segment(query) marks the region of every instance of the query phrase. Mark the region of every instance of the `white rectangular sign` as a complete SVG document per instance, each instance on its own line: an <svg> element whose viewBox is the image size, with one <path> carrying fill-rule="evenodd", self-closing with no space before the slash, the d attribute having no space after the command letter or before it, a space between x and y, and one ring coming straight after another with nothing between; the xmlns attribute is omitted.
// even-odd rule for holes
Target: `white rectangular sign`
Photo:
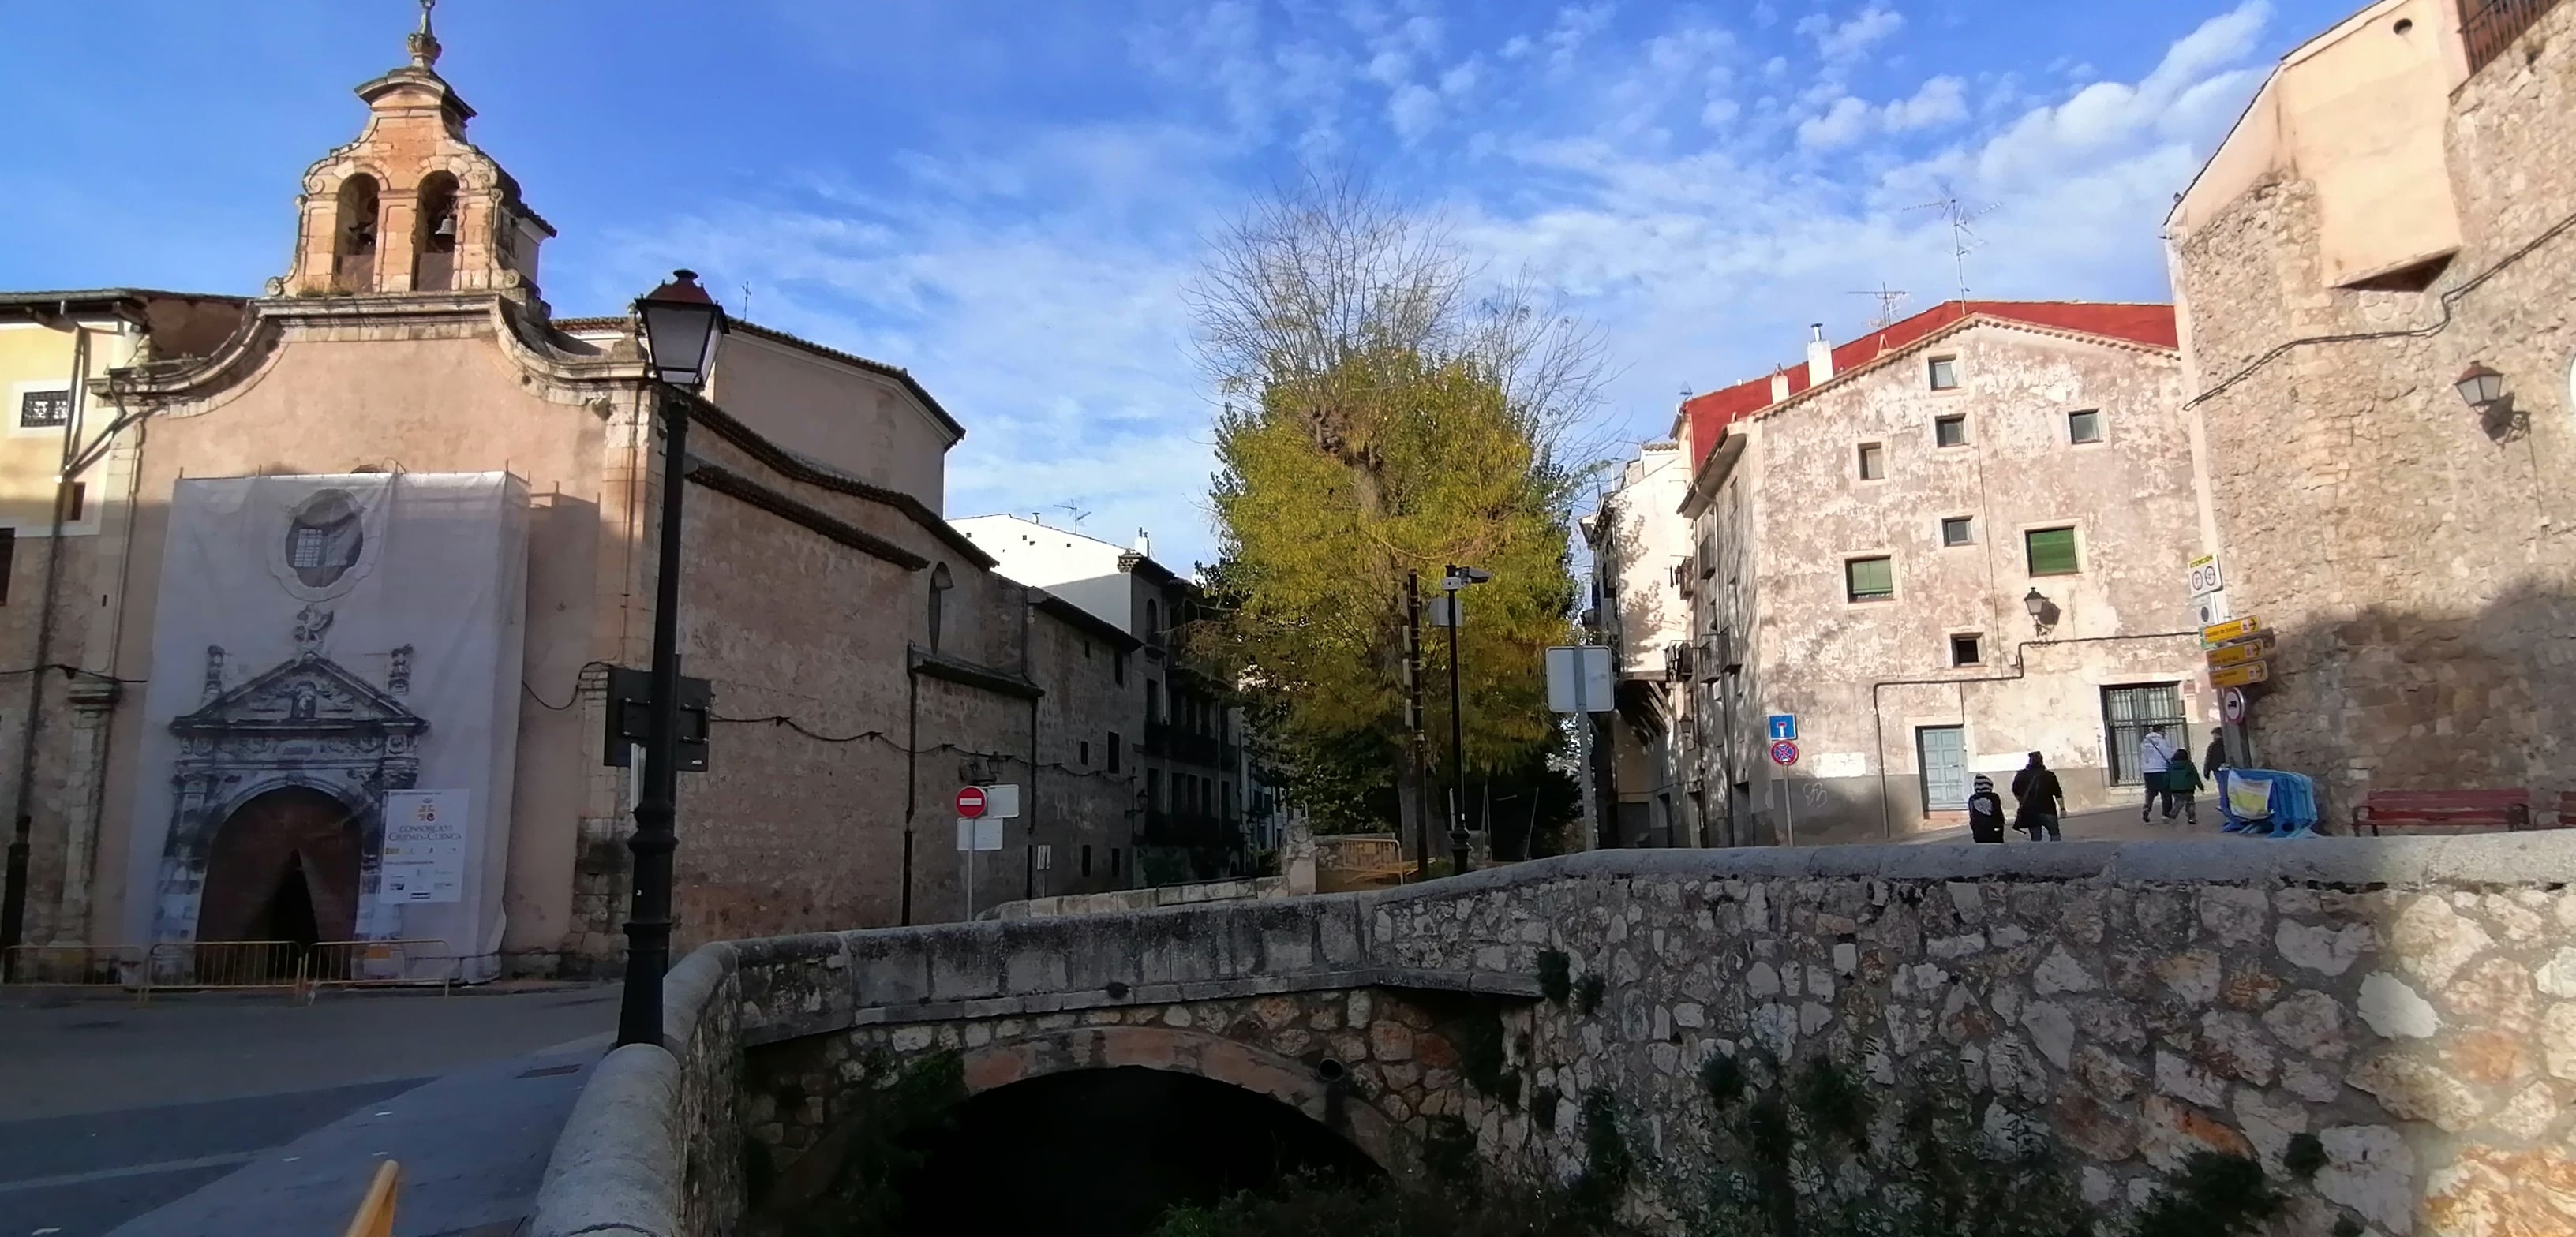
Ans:
<svg viewBox="0 0 2576 1237"><path fill-rule="evenodd" d="M461 900L468 824L469 791L458 789L446 790L394 790L385 793L385 825L382 858L382 897L395 903L453 903Z"/></svg>
<svg viewBox="0 0 2576 1237"><path fill-rule="evenodd" d="M957 850L961 852L970 851L1000 851L1003 847L1003 825L1000 819L990 817L975 819L957 818Z"/></svg>
<svg viewBox="0 0 2576 1237"><path fill-rule="evenodd" d="M981 787L986 796L985 819L1016 819L1021 813L1021 787L1017 784L989 784Z"/></svg>
<svg viewBox="0 0 2576 1237"><path fill-rule="evenodd" d="M1560 713L1608 712L1615 710L1615 672L1612 649L1605 646L1553 646L1545 650L1546 679L1550 711Z"/></svg>
<svg viewBox="0 0 2576 1237"><path fill-rule="evenodd" d="M2205 555L2191 561L2188 568L2189 595L2195 599L2218 592L2224 588L2224 581L2218 557L2211 555Z"/></svg>

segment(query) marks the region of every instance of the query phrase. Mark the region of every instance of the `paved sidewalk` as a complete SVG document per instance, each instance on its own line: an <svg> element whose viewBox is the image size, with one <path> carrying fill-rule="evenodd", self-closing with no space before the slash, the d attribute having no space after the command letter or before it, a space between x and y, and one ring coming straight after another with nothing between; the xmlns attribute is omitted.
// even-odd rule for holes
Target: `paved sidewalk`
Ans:
<svg viewBox="0 0 2576 1237"><path fill-rule="evenodd" d="M614 986L545 986L462 991L452 998L409 992L325 993L314 1006L295 1005L278 993L163 995L142 1008L113 996L10 989L0 996L0 1237L96 1237L109 1233L336 1233L344 1226L380 1150L404 1161L405 1180L397 1232L412 1237L474 1231L522 1212L587 1064L603 1051L616 1011Z"/></svg>

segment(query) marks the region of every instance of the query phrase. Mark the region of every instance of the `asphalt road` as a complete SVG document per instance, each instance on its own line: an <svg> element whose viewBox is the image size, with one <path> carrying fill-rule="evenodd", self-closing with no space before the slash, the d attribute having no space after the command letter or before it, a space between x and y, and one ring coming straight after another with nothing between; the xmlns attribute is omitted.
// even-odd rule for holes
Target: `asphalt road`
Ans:
<svg viewBox="0 0 2576 1237"><path fill-rule="evenodd" d="M119 1229L205 1233L295 1231L304 1226L249 1209L298 1207L341 1214L319 1231L337 1231L374 1155L397 1154L405 1164L407 1233L481 1232L438 1221L505 1215L510 1207L476 1195L532 1188L552 1132L616 1016L613 986L440 996L405 993L331 993L308 1008L275 994L158 996L145 1008L112 999L14 994L0 998L0 1237L96 1237ZM442 1176L447 1197L415 1198L411 1181ZM477 1178L510 1180L506 1190L477 1189Z"/></svg>

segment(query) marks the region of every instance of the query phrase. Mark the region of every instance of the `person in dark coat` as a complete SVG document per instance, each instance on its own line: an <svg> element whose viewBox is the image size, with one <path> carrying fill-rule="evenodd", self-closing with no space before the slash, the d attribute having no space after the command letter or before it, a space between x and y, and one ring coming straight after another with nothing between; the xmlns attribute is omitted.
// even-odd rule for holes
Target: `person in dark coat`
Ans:
<svg viewBox="0 0 2576 1237"><path fill-rule="evenodd" d="M2207 783L2186 752L2177 751L2170 760L2166 771L2164 820L2169 823L2175 819L2177 807L2189 827L2197 828L2196 794Z"/></svg>
<svg viewBox="0 0 2576 1237"><path fill-rule="evenodd" d="M1992 780L1983 774L1974 777L1973 790L1967 802L1971 835L1973 842L2000 844L2004 841L2005 824L2000 796L1996 793Z"/></svg>
<svg viewBox="0 0 2576 1237"><path fill-rule="evenodd" d="M2014 827L2027 831L2034 840L2061 840L2060 821L2063 810L2063 792L2056 774L2045 766L2042 752L2030 752L2027 765L2016 773L2011 785L2018 804Z"/></svg>
<svg viewBox="0 0 2576 1237"><path fill-rule="evenodd" d="M2213 775L2227 764L2223 729L2214 727L2200 767L2203 772Z"/></svg>

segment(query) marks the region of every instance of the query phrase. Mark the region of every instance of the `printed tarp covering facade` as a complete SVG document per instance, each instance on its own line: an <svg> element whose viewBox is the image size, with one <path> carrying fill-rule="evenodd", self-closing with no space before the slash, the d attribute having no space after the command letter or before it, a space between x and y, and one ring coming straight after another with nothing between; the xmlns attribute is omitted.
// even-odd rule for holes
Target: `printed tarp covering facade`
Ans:
<svg viewBox="0 0 2576 1237"><path fill-rule="evenodd" d="M421 972L351 977L488 979L497 972L523 652L527 498L524 483L507 473L289 476L181 480L175 487L157 613L129 883L127 938L154 941L442 941L447 946L375 951L373 965Z"/></svg>

